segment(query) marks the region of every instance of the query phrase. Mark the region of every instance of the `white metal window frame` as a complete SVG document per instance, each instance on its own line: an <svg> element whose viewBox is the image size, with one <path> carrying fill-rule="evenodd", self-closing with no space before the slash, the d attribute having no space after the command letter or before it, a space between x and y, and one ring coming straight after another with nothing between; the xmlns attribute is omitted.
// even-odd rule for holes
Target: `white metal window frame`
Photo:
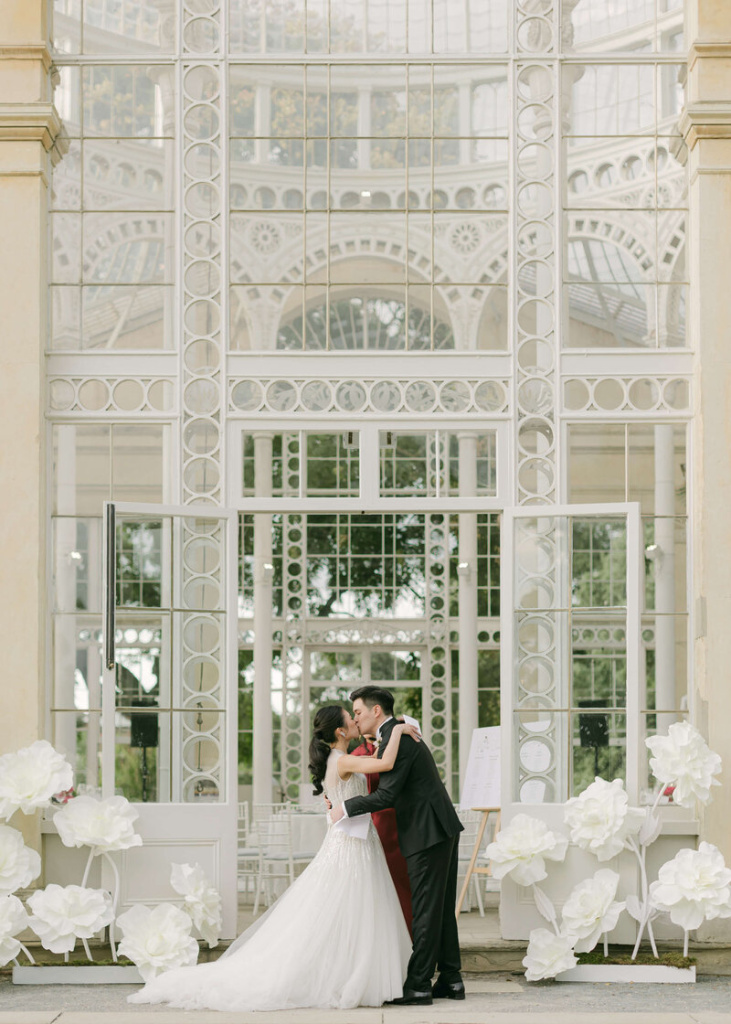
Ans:
<svg viewBox="0 0 731 1024"><path fill-rule="evenodd" d="M528 805L520 802L516 796L516 769L514 733L516 666L512 657L515 639L516 596L515 591L515 525L518 520L538 517L595 519L624 517L627 525L626 679L626 787L631 803L635 805L639 802L639 740L640 708L639 703L641 608L641 520L639 503L629 502L600 504L570 504L504 508L501 533L501 647L503 654L500 661L501 683L501 803L506 822L529 806L553 823L559 825L558 814L564 803L557 802ZM570 586L570 580L561 580L564 587Z"/></svg>
<svg viewBox="0 0 731 1024"><path fill-rule="evenodd" d="M245 513L324 513L336 511L341 513L410 512L424 513L495 512L512 503L513 473L511 454L511 423L505 420L476 420L454 419L441 416L437 419L412 418L375 420L353 418L346 420L336 417L313 419L302 417L263 422L259 419L229 419L227 453L228 507ZM379 433L384 430L416 432L433 431L483 433L494 432L496 436L496 496L464 497L456 496L383 498L379 492ZM360 434L360 495L355 498L325 497L244 497L242 493L243 440L244 434L260 432L286 433L313 432L337 434L356 429Z"/></svg>

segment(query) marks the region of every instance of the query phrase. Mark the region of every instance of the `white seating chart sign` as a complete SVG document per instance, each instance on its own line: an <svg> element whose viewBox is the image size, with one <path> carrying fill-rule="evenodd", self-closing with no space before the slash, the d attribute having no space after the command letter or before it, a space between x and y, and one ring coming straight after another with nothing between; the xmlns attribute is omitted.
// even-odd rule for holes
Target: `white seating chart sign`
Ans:
<svg viewBox="0 0 731 1024"><path fill-rule="evenodd" d="M500 808L500 727L487 727L473 730L470 751L460 802L460 809L481 808Z"/></svg>

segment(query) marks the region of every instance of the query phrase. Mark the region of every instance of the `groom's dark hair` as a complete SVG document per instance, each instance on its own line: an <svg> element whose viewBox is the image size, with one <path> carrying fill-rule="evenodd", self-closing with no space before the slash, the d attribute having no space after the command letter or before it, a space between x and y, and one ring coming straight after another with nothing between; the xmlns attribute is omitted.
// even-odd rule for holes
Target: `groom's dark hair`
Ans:
<svg viewBox="0 0 731 1024"><path fill-rule="evenodd" d="M351 702L360 699L367 707L372 708L376 705L380 706L385 716L389 716L393 715L394 703L394 696L392 692L384 688L371 685L366 685L353 690L350 694Z"/></svg>

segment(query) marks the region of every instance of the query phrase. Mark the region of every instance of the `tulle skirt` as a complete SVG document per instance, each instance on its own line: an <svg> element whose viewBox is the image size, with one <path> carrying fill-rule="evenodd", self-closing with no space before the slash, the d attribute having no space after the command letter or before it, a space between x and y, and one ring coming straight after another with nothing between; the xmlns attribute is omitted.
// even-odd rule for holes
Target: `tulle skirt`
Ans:
<svg viewBox="0 0 731 1024"><path fill-rule="evenodd" d="M254 923L217 962L171 970L158 976L127 1000L137 1003L167 1003L176 1008L234 1011L268 1010L313 1007L346 1009L358 1006L376 1006L400 996L412 945L378 836L370 823L367 840L361 840L331 827L315 859L260 920Z"/></svg>

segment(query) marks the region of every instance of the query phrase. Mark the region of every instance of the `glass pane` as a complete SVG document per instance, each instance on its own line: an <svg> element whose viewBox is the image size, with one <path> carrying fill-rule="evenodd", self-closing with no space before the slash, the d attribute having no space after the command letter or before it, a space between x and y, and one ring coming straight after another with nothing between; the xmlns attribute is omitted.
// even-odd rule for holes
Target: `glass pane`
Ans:
<svg viewBox="0 0 731 1024"><path fill-rule="evenodd" d="M53 690L51 702L53 708L82 711L101 711L101 676L102 672L101 621L99 616L60 614L53 617Z"/></svg>
<svg viewBox="0 0 731 1024"><path fill-rule="evenodd" d="M77 795L87 794L94 796L101 796L101 713L91 711L52 711L53 747L63 754L74 769L74 789Z"/></svg>
<svg viewBox="0 0 731 1024"><path fill-rule="evenodd" d="M162 139L88 139L83 142L84 192L84 207L88 210L169 210L173 209L174 167L174 142ZM60 162L61 178L68 172L66 168L67 156Z"/></svg>
<svg viewBox="0 0 731 1024"><path fill-rule="evenodd" d="M88 515L101 516L104 500L111 500L111 428L100 424L80 425L57 424L53 428L53 474L54 512L65 515Z"/></svg>
<svg viewBox="0 0 731 1024"><path fill-rule="evenodd" d="M627 596L626 588L627 566L626 562L627 530L625 520L602 520L593 518L584 520L573 519L572 524L572 550L571 557L572 605L577 608L619 607L626 604Z"/></svg>
<svg viewBox="0 0 731 1024"><path fill-rule="evenodd" d="M359 492L360 470L359 431L349 431L342 434L306 434L306 495L312 497L330 495L336 497L357 496Z"/></svg>
<svg viewBox="0 0 731 1024"><path fill-rule="evenodd" d="M571 92L569 135L587 136L644 134L655 129L655 67L651 64L599 64L573 66L563 70L564 80Z"/></svg>
<svg viewBox="0 0 731 1024"><path fill-rule="evenodd" d="M175 11L163 0L147 0L143 3L106 3L99 0L83 0L84 19L83 24L84 53L135 54L147 55L151 52L167 53L174 49L176 36L175 25Z"/></svg>
<svg viewBox="0 0 731 1024"><path fill-rule="evenodd" d="M83 519L67 517L54 517L53 524L54 606L56 611L69 612L80 611L101 613L101 518Z"/></svg>
<svg viewBox="0 0 731 1024"><path fill-rule="evenodd" d="M578 795L599 776L607 780L626 779L626 715L587 710L573 714L571 723L572 743L572 766L570 795Z"/></svg>
<svg viewBox="0 0 731 1024"><path fill-rule="evenodd" d="M169 603L169 593L164 589L163 570L164 546L168 523L161 520L147 521L117 521L116 532L116 604L122 608L160 608Z"/></svg>
<svg viewBox="0 0 731 1024"><path fill-rule="evenodd" d="M115 424L112 430L112 495L114 500L159 503L170 499L170 466L167 454L170 427L160 424Z"/></svg>
<svg viewBox="0 0 731 1024"><path fill-rule="evenodd" d="M562 38L569 44L566 49L574 49L580 52L595 50L599 52L609 48L615 51L625 49L630 51L642 48L652 48L655 40L656 24L656 0L616 0L611 5L599 0L578 0L578 3L564 4Z"/></svg>
<svg viewBox="0 0 731 1024"><path fill-rule="evenodd" d="M171 214L139 215L124 213L90 213L83 216L84 253L83 282L89 284L105 285L169 283L172 279L173 223Z"/></svg>
<svg viewBox="0 0 731 1024"><path fill-rule="evenodd" d="M160 137L169 134L169 127L174 124L173 107L175 92L170 79L172 68L134 65L96 66L91 65L82 68L83 86L83 126L85 135L142 138Z"/></svg>
<svg viewBox="0 0 731 1024"><path fill-rule="evenodd" d="M72 337L67 344L65 334L54 340L54 348L149 350L170 348L173 344L172 329L172 313L173 291L168 285L123 285L99 285L84 287L81 291L82 313L82 339L74 344ZM71 316L72 310L70 300L63 308L58 331L63 332L66 327L66 311Z"/></svg>

